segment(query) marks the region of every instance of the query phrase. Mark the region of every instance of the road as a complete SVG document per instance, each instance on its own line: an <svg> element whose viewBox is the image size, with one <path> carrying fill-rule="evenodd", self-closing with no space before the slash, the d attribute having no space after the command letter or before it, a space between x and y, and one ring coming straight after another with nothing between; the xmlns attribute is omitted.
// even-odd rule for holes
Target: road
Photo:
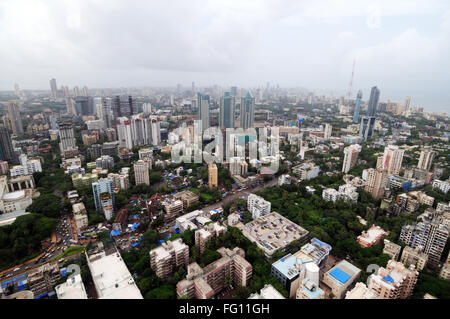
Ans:
<svg viewBox="0 0 450 319"><path fill-rule="evenodd" d="M237 192L231 195L226 197L220 201L205 207L201 208L203 210L207 212L211 210L219 208L233 201L237 198L241 198L243 197L246 201L249 195L267 187L277 185L279 179L275 178L271 180L256 187L250 189L242 190L241 192Z"/></svg>
<svg viewBox="0 0 450 319"><path fill-rule="evenodd" d="M33 269L52 260L53 259L63 253L65 247L70 245L69 239L73 239L73 232L72 232L70 220L68 216L62 216L60 223L57 227L54 234L53 239L54 239L56 235L56 242L54 243L42 253L42 257L37 260L35 258L28 261L20 265L17 265L11 268L0 273L0 283L8 279L12 278L21 274L30 272ZM48 253L47 257L44 256ZM58 239L61 241L58 243Z"/></svg>

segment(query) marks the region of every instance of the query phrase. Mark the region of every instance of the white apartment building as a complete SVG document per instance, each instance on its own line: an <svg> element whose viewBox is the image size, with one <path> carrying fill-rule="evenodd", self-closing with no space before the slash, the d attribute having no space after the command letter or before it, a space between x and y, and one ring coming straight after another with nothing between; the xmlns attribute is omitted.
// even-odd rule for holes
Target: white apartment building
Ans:
<svg viewBox="0 0 450 319"><path fill-rule="evenodd" d="M68 278L66 282L55 287L55 291L58 299L88 299L86 291L80 274L78 274Z"/></svg>
<svg viewBox="0 0 450 319"><path fill-rule="evenodd" d="M349 184L345 184L340 186L339 185L339 190L338 190L331 188L327 188L323 190L322 197L327 201L331 201L335 202L339 200L350 201L356 203L359 195L356 187Z"/></svg>
<svg viewBox="0 0 450 319"><path fill-rule="evenodd" d="M271 212L271 204L269 201L263 200L265 199L254 194L250 194L248 197L248 204L247 208L250 213L252 214L252 218L255 219L268 214Z"/></svg>
<svg viewBox="0 0 450 319"><path fill-rule="evenodd" d="M448 181L434 180L432 186L434 188L436 188L440 190L446 194L450 189L450 182Z"/></svg>

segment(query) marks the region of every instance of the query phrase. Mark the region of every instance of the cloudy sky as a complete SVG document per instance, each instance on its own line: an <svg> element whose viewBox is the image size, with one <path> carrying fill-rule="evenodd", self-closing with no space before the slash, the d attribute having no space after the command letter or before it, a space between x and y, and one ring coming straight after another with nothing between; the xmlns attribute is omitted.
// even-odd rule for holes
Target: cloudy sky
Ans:
<svg viewBox="0 0 450 319"><path fill-rule="evenodd" d="M278 0L274 1L254 0L185 0L155 1L80 0L76 1L0 0L0 90L11 90L16 82L24 89L49 89L49 78L56 77L58 85L98 87L175 86L178 82L188 87L193 80L199 86L218 84L256 87L267 82L285 87L304 87L317 92L333 91L335 95L344 94L348 89L353 61L355 59L354 95L361 88L366 100L371 86L376 85L381 89L381 100L404 101L406 96L411 95L413 106L422 106L429 110L450 112L450 2L446 0L342 0Z"/></svg>

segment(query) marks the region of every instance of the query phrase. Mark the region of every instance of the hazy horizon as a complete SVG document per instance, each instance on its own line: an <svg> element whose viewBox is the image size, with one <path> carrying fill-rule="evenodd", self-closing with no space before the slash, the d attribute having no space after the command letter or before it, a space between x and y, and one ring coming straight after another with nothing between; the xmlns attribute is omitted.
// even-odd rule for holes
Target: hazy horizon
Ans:
<svg viewBox="0 0 450 319"><path fill-rule="evenodd" d="M411 96L413 108L418 106L430 111L450 113L450 91L447 87L450 80L450 2L441 0L421 1L417 0L375 1L363 0L279 1L183 1L159 2L83 0L75 2L18 0L0 2L0 39L3 46L0 52L0 90L13 90L15 82L24 90L49 90L49 79L56 78L58 86L98 88L105 87L173 87L180 82L187 89L194 80L197 87L212 86L265 87L266 83L279 84L282 88L297 87L319 92L333 92L335 96L345 95L348 90L353 61L356 61L352 99L360 88L366 101L373 85L381 89L380 101L404 102L406 96Z"/></svg>

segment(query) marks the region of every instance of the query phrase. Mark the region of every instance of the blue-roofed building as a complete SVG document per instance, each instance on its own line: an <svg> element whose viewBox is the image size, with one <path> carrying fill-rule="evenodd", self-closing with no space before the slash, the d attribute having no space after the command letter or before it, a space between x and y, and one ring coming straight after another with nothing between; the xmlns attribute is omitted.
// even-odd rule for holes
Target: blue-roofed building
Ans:
<svg viewBox="0 0 450 319"><path fill-rule="evenodd" d="M372 274L369 278L368 288L374 290L381 299L405 299L412 295L419 273L414 265L412 264L407 267L402 263L393 260L389 260L385 268L379 268L376 274Z"/></svg>
<svg viewBox="0 0 450 319"><path fill-rule="evenodd" d="M340 299L342 298L347 290L360 275L361 271L360 269L345 260L344 259L324 274L323 281L326 285L330 287L335 298Z"/></svg>
<svg viewBox="0 0 450 319"><path fill-rule="evenodd" d="M306 275L307 271L306 265L310 263L314 264L317 269L317 277L318 275L318 267L314 263L313 259L303 254L297 255L288 254L271 265L271 275L278 279L288 292L290 297L295 296L296 292Z"/></svg>

